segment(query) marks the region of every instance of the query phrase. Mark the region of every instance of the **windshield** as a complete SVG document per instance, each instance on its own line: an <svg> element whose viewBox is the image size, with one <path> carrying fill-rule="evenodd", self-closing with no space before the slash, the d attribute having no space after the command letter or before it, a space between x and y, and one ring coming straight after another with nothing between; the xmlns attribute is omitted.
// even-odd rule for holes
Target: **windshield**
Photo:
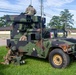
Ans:
<svg viewBox="0 0 76 75"><path fill-rule="evenodd" d="M47 39L52 38L66 38L67 36L67 31L63 30L53 29L48 29L44 31L42 31L42 37L46 39L47 37Z"/></svg>
<svg viewBox="0 0 76 75"><path fill-rule="evenodd" d="M50 34L51 38L62 38L67 37L67 32L62 30L57 30L53 31L50 31Z"/></svg>

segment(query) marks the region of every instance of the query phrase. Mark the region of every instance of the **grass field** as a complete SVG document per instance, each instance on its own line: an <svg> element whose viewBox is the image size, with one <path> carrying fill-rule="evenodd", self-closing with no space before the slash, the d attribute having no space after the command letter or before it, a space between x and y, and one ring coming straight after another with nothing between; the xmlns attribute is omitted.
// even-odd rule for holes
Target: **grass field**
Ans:
<svg viewBox="0 0 76 75"><path fill-rule="evenodd" d="M8 65L4 65L0 64L0 75L76 75L76 62L74 61L75 62L71 62L70 66L69 66L65 69L58 69L52 68L47 59L46 60L42 59L35 58L31 57L26 57L26 64L20 66L12 64ZM7 51L5 47L0 47L0 61L1 63L3 61L3 57L6 53Z"/></svg>

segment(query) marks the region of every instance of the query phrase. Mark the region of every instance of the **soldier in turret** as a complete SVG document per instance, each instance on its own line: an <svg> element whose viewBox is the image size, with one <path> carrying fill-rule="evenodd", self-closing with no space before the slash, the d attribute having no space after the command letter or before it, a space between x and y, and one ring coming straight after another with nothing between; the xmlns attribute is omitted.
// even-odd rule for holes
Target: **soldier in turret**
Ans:
<svg viewBox="0 0 76 75"><path fill-rule="evenodd" d="M25 13L28 15L32 15L32 16L36 14L36 12L35 7L34 9L32 5L29 5L26 9Z"/></svg>

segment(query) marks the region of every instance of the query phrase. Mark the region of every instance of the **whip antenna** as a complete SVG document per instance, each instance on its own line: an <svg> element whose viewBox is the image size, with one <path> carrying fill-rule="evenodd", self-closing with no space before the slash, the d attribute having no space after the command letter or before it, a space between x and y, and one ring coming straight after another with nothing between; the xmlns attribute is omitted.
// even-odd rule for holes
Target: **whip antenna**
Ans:
<svg viewBox="0 0 76 75"><path fill-rule="evenodd" d="M32 5L32 0L30 0L30 5Z"/></svg>
<svg viewBox="0 0 76 75"><path fill-rule="evenodd" d="M43 0L41 0L41 27L40 25L41 29L41 40L42 40L43 40L42 33L42 29L43 31L42 26L42 21L43 9ZM42 46L43 46L43 42L42 41L41 42L42 42L41 45ZM42 49L43 51L43 48Z"/></svg>
<svg viewBox="0 0 76 75"><path fill-rule="evenodd" d="M41 0L41 16L42 18L43 10L43 0Z"/></svg>

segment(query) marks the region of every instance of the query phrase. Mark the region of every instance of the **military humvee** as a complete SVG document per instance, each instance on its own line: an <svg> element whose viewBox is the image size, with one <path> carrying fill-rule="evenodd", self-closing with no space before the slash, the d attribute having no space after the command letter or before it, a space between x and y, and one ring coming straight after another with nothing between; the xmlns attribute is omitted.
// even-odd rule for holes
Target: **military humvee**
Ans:
<svg viewBox="0 0 76 75"><path fill-rule="evenodd" d="M46 20L44 17L38 16L32 16L26 15L22 13L23 14L17 15L7 15L5 16L6 22L12 22L12 30L9 32L11 32L10 37L10 39L7 39L7 47L9 47L13 53L19 52L17 53L19 53L18 56L19 57L21 58L20 60L18 59L17 59L19 63L20 61L24 55L25 57L26 55L36 57L45 59L47 58L49 59L49 63L53 66L51 67L58 68L64 68L68 66L70 62L70 56L69 56L70 54L74 56L76 56L76 40L71 38L66 38L67 36L67 32L63 30L49 29L48 30L45 26ZM16 56L16 55L17 54L13 55Z"/></svg>

